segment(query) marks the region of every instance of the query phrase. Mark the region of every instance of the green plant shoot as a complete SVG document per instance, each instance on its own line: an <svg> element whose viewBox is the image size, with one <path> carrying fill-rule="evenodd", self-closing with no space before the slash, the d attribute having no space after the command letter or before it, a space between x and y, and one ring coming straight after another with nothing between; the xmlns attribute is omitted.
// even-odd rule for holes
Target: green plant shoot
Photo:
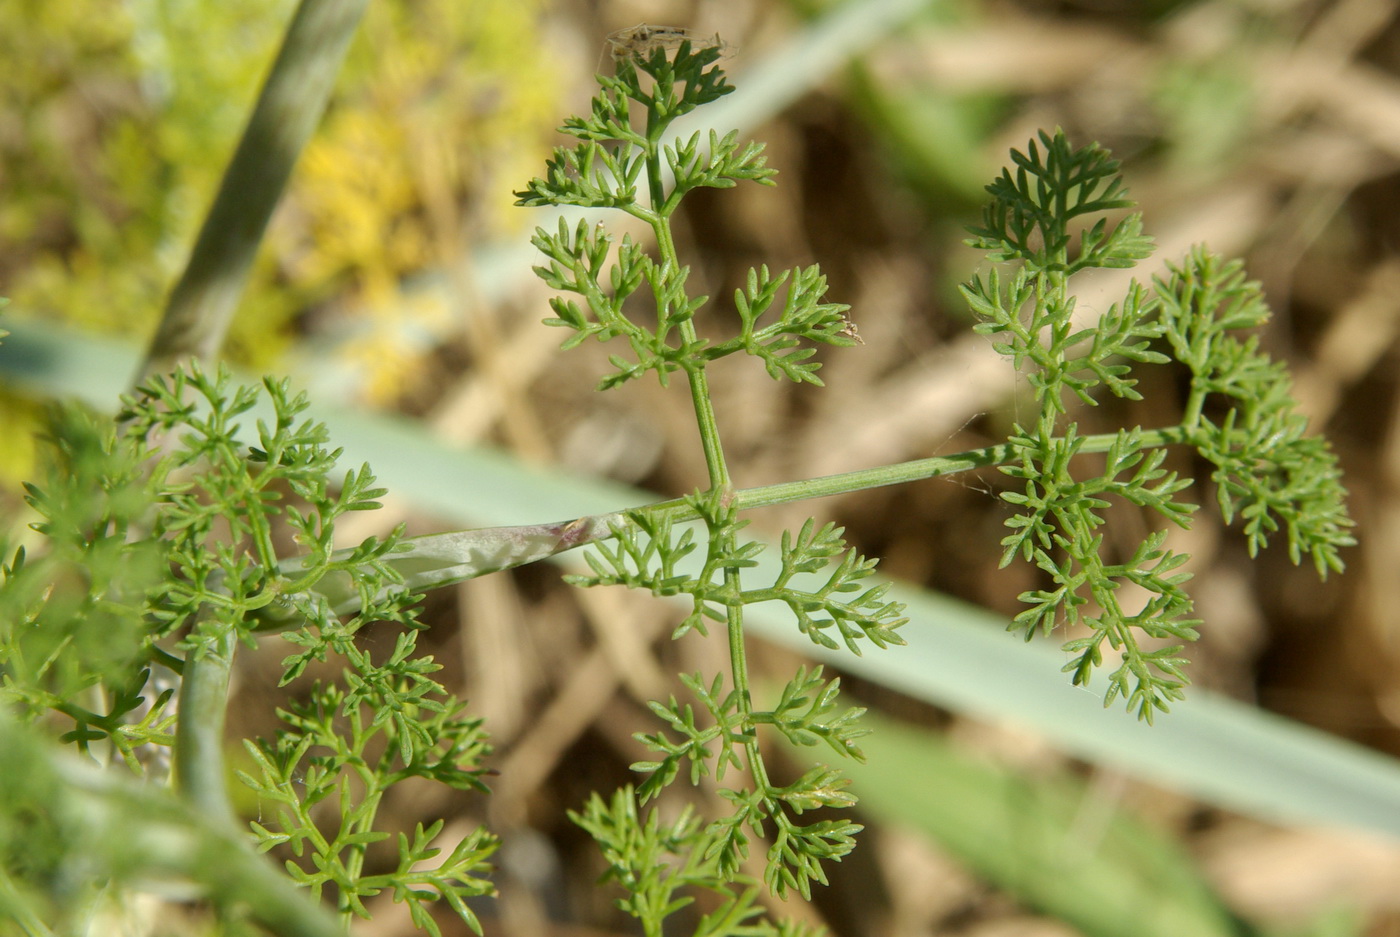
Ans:
<svg viewBox="0 0 1400 937"><path fill-rule="evenodd" d="M533 241L548 260L536 272L557 291L548 325L569 330L564 349L591 339L624 343L598 387L605 390L653 371L663 386L677 373L687 381L710 479L705 491L610 519L611 544L601 539L587 558L592 574L572 578L580 586L623 585L688 601L675 638L722 623L730 652L729 673L682 675L690 699L651 703L664 728L636 736L655 756L632 767L645 776L634 797L645 804L678 779L714 777L727 807L706 825L687 815L669 830L640 814L631 789L606 802L596 797L576 820L598 839L628 897L620 903L653 935L680 905L669 897L682 883L725 894L733 909L747 908L745 866L752 841L765 842L765 883L778 895L827 881L824 864L850 853L859 824L837 818L803 822L806 811L854 805L842 772L823 765L784 785L765 762L758 741L761 729L859 759L860 709L837 705L838 684L819 669L798 671L767 710L758 705L749 684L744 632L744 607L765 600L786 603L797 627L819 645L853 651L900 644L901 609L871 577L876 563L845 546L838 528L809 523L781 537L781 573L774 582L749 582L761 544L743 539L739 509L994 465L1021 484L1001 496L1017 509L1003 543L1003 566L1019 559L1037 565L1048 585L1020 596L1028 607L1009 626L1027 637L1065 627L1073 683L1084 685L1114 651L1105 704L1121 699L1145 721L1184 695L1184 645L1198 636L1181 555L1167 547L1167 528L1188 525L1197 507L1178 498L1193 482L1166 467L1167 446L1189 445L1215 466L1212 479L1225 520L1243 519L1251 553L1283 530L1294 562L1310 556L1320 575L1342 567L1339 550L1352 542L1336 458L1295 413L1286 371L1233 332L1260 325L1268 315L1258 289L1239 270L1199 249L1149 288L1136 283L1095 322L1079 322L1069 282L1087 268L1130 267L1152 252L1138 214L1110 224L1105 214L1131 207L1117 164L1098 146L1074 150L1061 133L1041 135L988 190L991 200L971 240L995 265L961 288L985 333L1028 379L1038 414L1001 445L969 453L759 489L735 489L711 403L705 366L736 351L758 357L771 377L819 385L816 345L856 345L847 307L825 301L826 281L816 266L778 274L760 266L732 298L732 315L705 296L691 296L671 231L671 217L695 188L774 183L758 145L739 145L735 135L666 139L673 120L730 92L715 50L683 43L620 58L615 77L603 77L589 116L570 118L560 129L580 142L556 149L545 174L518 194L520 206L566 205L623 211L651 226L654 254L626 236L618 244L603 222L537 230ZM1179 425L1081 435L1074 408L1095 405L1102 393L1139 400L1133 368L1176 361L1191 369L1191 389ZM1147 509L1164 523L1125 556L1105 547L1104 512L1115 500ZM704 313L735 326L733 338L701 338L694 319ZM662 851L675 854L690 877L646 871Z"/></svg>

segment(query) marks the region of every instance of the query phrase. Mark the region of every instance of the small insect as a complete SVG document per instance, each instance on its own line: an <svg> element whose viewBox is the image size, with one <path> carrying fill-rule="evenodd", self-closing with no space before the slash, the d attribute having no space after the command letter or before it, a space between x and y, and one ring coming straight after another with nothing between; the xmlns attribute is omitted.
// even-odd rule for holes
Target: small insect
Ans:
<svg viewBox="0 0 1400 937"><path fill-rule="evenodd" d="M628 59L646 59L658 49L670 50L678 47L684 42L689 41L693 49L717 48L724 49L725 45L718 35L707 38L698 38L691 35L689 31L681 27L659 26L642 23L631 27L613 32L607 36L606 41L613 61Z"/></svg>
<svg viewBox="0 0 1400 937"><path fill-rule="evenodd" d="M863 340L858 333L856 325L854 322L848 319L843 319L843 327L839 330L838 334L844 337L851 339L856 343L861 345L865 344Z"/></svg>

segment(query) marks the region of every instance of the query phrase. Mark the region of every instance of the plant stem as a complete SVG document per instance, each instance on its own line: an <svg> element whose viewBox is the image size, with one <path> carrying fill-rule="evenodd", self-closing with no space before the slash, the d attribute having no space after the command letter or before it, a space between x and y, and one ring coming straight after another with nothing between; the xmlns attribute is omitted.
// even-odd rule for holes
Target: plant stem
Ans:
<svg viewBox="0 0 1400 937"><path fill-rule="evenodd" d="M720 491L722 500L718 525L710 533L719 540L717 547L723 554L731 554L736 546L737 509L732 500L732 480L724 454L706 371L707 360L700 355L683 359L712 491ZM747 663L742 604L730 604L725 613L732 683L737 697L737 714L742 724L752 724L753 708ZM656 237L661 270L678 277L681 270L668 217L660 214L661 204L657 201L662 191L661 157L654 145L648 156L647 167L652 186L653 209L658 212L652 225ZM757 789L765 793L771 788L756 737L751 734L744 744L747 761ZM728 565L723 572L727 592L737 595L742 591L740 570ZM684 346L696 345L698 337L693 320L687 317L677 325ZM663 322L671 310L658 309L658 322Z"/></svg>
<svg viewBox="0 0 1400 937"><path fill-rule="evenodd" d="M1199 381L1193 381L1192 388L1186 405L1184 409L1181 424L1188 432L1193 432L1198 428L1208 391L1205 387L1199 385Z"/></svg>
<svg viewBox="0 0 1400 937"><path fill-rule="evenodd" d="M193 249L184 272L171 293L161 322L149 346L141 374L168 373L186 358L212 359L222 344L265 229L299 155L321 119L350 40L369 0L301 0Z"/></svg>
<svg viewBox="0 0 1400 937"><path fill-rule="evenodd" d="M119 774L97 770L86 762L43 751L7 721L0 728L0 764L22 767L12 773L11 785L21 779L27 791L42 795L39 806L54 816L84 816L86 847L123 864L126 871L139 871L154 881L194 881L203 886L204 894L218 905L242 909L271 934L301 937L337 937L345 932L267 859L248 848L245 833L211 816L198 803L182 803L155 786L137 783ZM0 777L0 793L11 794L5 789L7 779ZM132 817L141 817L141 823L133 828ZM35 784L36 775L46 783Z"/></svg>
<svg viewBox="0 0 1400 937"><path fill-rule="evenodd" d="M738 490L733 493L735 509L744 510L777 505L945 476L1007 463L1013 458L1016 450L1011 444L1005 443L946 456L940 456L803 480ZM1187 443L1189 434L1184 427L1175 426L1141 433L1142 448ZM673 520L690 520L697 516L682 498L652 504L640 510L669 514ZM1107 453L1118 438L1116 432L1084 437L1079 454Z"/></svg>
<svg viewBox="0 0 1400 937"><path fill-rule="evenodd" d="M732 486L717 425L704 359L687 359L684 364L705 458L711 489L726 490ZM652 227L657 241L660 272L671 271L672 276L679 276L680 267L668 218L657 214L652 220ZM693 321L687 318L677 325L684 345L697 343L698 337ZM659 163L655 157L648 157L648 173L659 181ZM658 309L658 322L663 321L669 310Z"/></svg>
<svg viewBox="0 0 1400 937"><path fill-rule="evenodd" d="M405 539L384 560L403 575L405 587L418 592L458 583L492 572L521 566L612 536L613 527L627 523L628 510L545 524L445 532ZM1016 449L1008 443L954 454L755 488L731 490L732 508L741 511L928 479L1004 464L1015 458ZM326 575L314 583L293 585L288 591L312 590L325 595L336 614L350 614L359 608L360 597L345 575ZM631 510L680 522L699 519L699 515L685 498L658 502ZM1183 426L1142 431L1143 448L1189 443L1192 432ZM253 611L263 629L290 626L291 618L275 603ZM1085 437L1078 451L1082 454L1107 453L1118 437L1112 433ZM718 443L713 410L708 406L702 411L712 437ZM291 575L298 573L303 558L289 558L280 565ZM711 450L718 470L728 477L720 447ZM336 552L332 558L349 555L350 548Z"/></svg>
<svg viewBox="0 0 1400 937"><path fill-rule="evenodd" d="M25 937L55 937L55 933L36 912L31 903L25 900L9 876L0 876L0 907L4 907L12 922Z"/></svg>
<svg viewBox="0 0 1400 937"><path fill-rule="evenodd" d="M199 812L213 820L234 827L236 817L228 797L226 785L223 736L231 670L238 639L236 629L222 624L222 630L210 641L191 651L185 660L179 694L178 719L174 756L177 789Z"/></svg>

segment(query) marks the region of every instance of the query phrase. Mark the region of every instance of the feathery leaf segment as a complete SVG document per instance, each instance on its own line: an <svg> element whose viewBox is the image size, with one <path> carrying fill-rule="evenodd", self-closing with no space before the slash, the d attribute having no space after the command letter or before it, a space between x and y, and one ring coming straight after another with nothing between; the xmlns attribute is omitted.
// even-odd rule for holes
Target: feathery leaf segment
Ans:
<svg viewBox="0 0 1400 937"><path fill-rule="evenodd" d="M480 933L466 899L493 892L486 875L495 838L478 829L442 848L440 820L397 838L397 861L368 865L369 850L392 834L381 829L380 804L394 786L413 777L478 791L487 748L480 721L462 717L462 705L429 676L440 666L417 651L416 597L387 560L402 531L343 550L332 549L335 522L349 512L373 509L383 492L366 466L339 475L325 426L302 416L309 402L281 380L238 388L224 369L211 376L197 368L149 380L126 400L117 424L73 407L57 409L52 418L54 460L45 482L28 487L44 548L31 558L0 545L0 701L32 722L61 720L72 727L62 737L92 762L113 762L139 777L160 780L174 761L174 791L156 783L142 812L104 801L85 806L84 827L109 829L113 842L151 837L155 813L184 810L207 826L179 833L221 842L225 855L196 855L166 835L158 860L139 850L73 877L93 861L84 842L46 856L10 897L36 915L97 915L113 884L169 878L176 853L189 860L177 873L198 885L213 904L267 924L269 911L318 921L312 901L289 899L260 878L229 881L228 869L265 866L248 848L284 848L288 876L315 897L332 897L345 927L352 916L369 917L364 898L390 889L420 930L440 934L431 906L440 901ZM226 787L223 728L234 651L268 626L261 613L274 607L292 650L283 662L283 686L332 654L345 662L340 680L316 680L305 699L278 711L285 727L273 740L246 741L250 769L237 773L258 797L259 819L250 826L236 817ZM356 643L356 632L372 622L396 623L404 629L382 660ZM331 578L357 595L355 609L343 618L316 587ZM0 851L13 856L24 834L7 826ZM77 791L43 791L43 803L67 804ZM307 552L289 563L280 556L293 541ZM299 924L297 933L325 933Z"/></svg>
<svg viewBox="0 0 1400 937"><path fill-rule="evenodd" d="M1085 684L1111 651L1120 661L1109 677L1106 705L1121 697L1145 720L1183 696L1182 645L1198 636L1182 568L1188 557L1167 548L1165 529L1152 532L1127 556L1111 556L1103 537L1104 512L1115 499L1150 510L1170 525L1188 526L1197 506L1176 499L1192 482L1166 467L1165 442L1190 444L1209 464L1224 520L1242 519L1251 555L1284 529L1294 563L1310 557L1320 576L1343 567L1338 550L1353 543L1336 458L1324 440L1306 434L1306 419L1297 413L1287 369L1260 351L1257 338L1238 339L1231 332L1261 326L1269 314L1257 284L1245 280L1240 262L1225 262L1199 247L1148 288L1136 283L1095 322L1080 321L1068 282L1074 274L1093 267L1130 267L1152 251L1136 212L1110 226L1102 213L1131 207L1116 161L1096 145L1074 150L1060 132L1039 135L987 189L992 198L968 244L986 250L997 267L966 282L961 291L981 321L976 327L1025 373L1040 411L1033 425L1017 426L1009 441L1014 457L1000 469L1023 484L1001 496L1019 510L1007 523L1002 565L1020 558L1041 568L1051 584L1020 596L1028 606L1010 625L1030 637L1064 623L1075 635L1065 645L1074 684ZM1190 370L1190 389L1180 424L1165 435L1138 427L1118 432L1098 461L1075 458L1091 451L1070 414L1071 404L1095 405L1099 390L1130 400L1140 399L1132 369L1175 360Z"/></svg>
<svg viewBox="0 0 1400 937"><path fill-rule="evenodd" d="M534 242L549 262L535 269L546 283L567 295L552 299L550 325L571 330L565 348L589 340L624 340L628 354L614 354L600 390L654 372L663 386L678 373L689 385L710 485L684 501L700 528L678 524L664 511L636 510L612 525L612 543L600 543L588 558L591 574L572 578L578 585L622 585L689 599L690 608L674 637L723 624L730 649L730 673L681 677L694 702L654 702L663 729L637 737L654 755L633 767L647 776L636 792L622 792L608 805L597 799L578 821L603 841L617 877L633 894L622 903L653 934L679 905L666 897L679 882L723 892L730 902L707 934L754 933L751 890L734 891L754 840L767 837L765 884L778 895L827 881L823 864L849 853L858 825L846 819L806 819L804 813L854 804L840 773L824 767L783 784L773 777L759 747L758 728L765 725L802 744L825 743L840 756L860 758L856 709L841 711L836 702L839 681L805 669L789 682L772 710L757 709L750 686L744 638L744 608L756 602L781 602L791 609L799 629L823 647L901 644L902 606L885 598L886 586L866 582L877 564L845 546L838 528L810 523L782 540L781 572L773 582L752 582L759 543L744 538L705 370L714 361L740 351L759 359L772 378L819 385L816 345L851 346L857 342L843 305L825 301L826 281L817 266L774 273L765 266L752 270L733 298L735 333L726 340L701 339L693 319L710 301L685 291L689 270L677 257L670 221L685 195L701 187L727 188L743 181L773 184L760 144L739 144L736 133L667 139L673 120L732 91L716 63L720 50L686 43L620 58L615 77L603 77L589 116L568 119L561 130L580 142L556 149L544 175L518 194L520 206L565 205L617 209L648 223L656 245L652 252L628 237L616 242L603 223L536 231ZM693 784L713 773L729 812L706 825L687 819L667 831L639 817L636 804L654 798L683 773ZM644 870L656 850L688 849L683 875ZM643 315L633 296L645 296L650 311Z"/></svg>

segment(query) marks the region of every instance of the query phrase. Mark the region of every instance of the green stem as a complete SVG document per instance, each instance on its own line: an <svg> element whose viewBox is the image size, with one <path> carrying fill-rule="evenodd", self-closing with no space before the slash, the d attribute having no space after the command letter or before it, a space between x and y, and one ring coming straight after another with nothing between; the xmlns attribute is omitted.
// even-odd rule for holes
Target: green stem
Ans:
<svg viewBox="0 0 1400 937"><path fill-rule="evenodd" d="M0 876L0 907L4 907L13 924L18 928L18 932L30 937L54 937L55 932L51 930L41 917L36 912L32 903L25 898L8 875Z"/></svg>
<svg viewBox="0 0 1400 937"><path fill-rule="evenodd" d="M272 528L267 516L260 510L250 510L245 515L248 524L250 536L258 556L258 561L263 569L272 569L276 567L278 560L276 548L273 542ZM262 479L255 483L252 495L256 505L264 497Z"/></svg>
<svg viewBox="0 0 1400 937"><path fill-rule="evenodd" d="M707 469L712 489L730 491L732 486L727 463L724 457L706 374L702 367L687 370L693 405L700 433ZM682 324L682 332L688 342L694 341L694 330L688 322Z"/></svg>
<svg viewBox="0 0 1400 937"><path fill-rule="evenodd" d="M1208 388L1198 386L1198 382L1193 380L1191 391L1182 416L1181 425L1187 433L1194 433L1199 425L1205 401L1209 394Z"/></svg>
<svg viewBox="0 0 1400 937"><path fill-rule="evenodd" d="M158 646L151 646L148 651L151 662L166 668L178 675L182 675L185 662L184 660Z"/></svg>
<svg viewBox="0 0 1400 937"><path fill-rule="evenodd" d="M352 824L352 834L368 834L373 832L377 812L387 786L390 772L382 763L377 770L372 770L362 763L355 771L366 792L364 798L356 810L357 815ZM358 882L363 877L367 846L357 845L349 850L343 865L347 878L351 882ZM348 932L355 915L350 903L342 897L340 917ZM357 719L356 735L361 731Z"/></svg>
<svg viewBox="0 0 1400 937"><path fill-rule="evenodd" d="M186 358L211 359L216 355L233 316L264 231L302 149L322 117L345 53L369 0L302 0L295 14L184 271L173 290L142 367L142 375L168 372Z"/></svg>
<svg viewBox="0 0 1400 937"><path fill-rule="evenodd" d="M728 490L732 484L723 451L707 375L705 370L706 362L702 358L688 360L684 363L711 487L716 490ZM668 219L658 216L653 223L662 268L678 272L680 267ZM688 319L679 323L678 328L684 345L693 345L699 340L693 321ZM669 311L658 310L659 317Z"/></svg>
<svg viewBox="0 0 1400 937"><path fill-rule="evenodd" d="M82 842L72 846L85 851L83 859L119 863L124 874L147 882L199 882L206 897L219 906L237 908L273 934L303 937L343 937L344 931L280 870L248 847L245 835L205 812L198 804L179 801L157 786L140 783L119 773L103 771L87 762L52 751L7 719L0 718L0 763L8 768L0 774L0 795L12 801L22 786L22 796L37 798L36 808L54 817L83 817Z"/></svg>
<svg viewBox="0 0 1400 937"><path fill-rule="evenodd" d="M237 631L232 626L222 625L222 630L204 645L190 652L185 661L179 695L179 711L174 753L177 790L203 815L233 827L237 817L227 796L224 754L224 728L232 665L237 644Z"/></svg>
<svg viewBox="0 0 1400 937"><path fill-rule="evenodd" d="M647 150L646 154L650 209L658 216L657 227L667 227L662 216L666 203L661 160L662 145L661 137L666 127L662 124L655 110L649 107L647 111ZM674 260L674 248L671 256ZM671 123L666 119L665 124ZM669 239L669 229L667 235Z"/></svg>
<svg viewBox="0 0 1400 937"><path fill-rule="evenodd" d="M735 548L737 509L731 500L732 480L724 454L706 371L706 358L696 356L687 359L684 364L712 491L720 491L725 499L722 509L722 522L712 534L719 539L718 548L727 555ZM740 724L752 726L753 706L747 663L742 604L731 604L726 611L727 634L733 687L738 699L737 714ZM659 214L653 224L662 270L669 269L679 276L680 266L668 218ZM748 764L757 789L766 793L771 787L755 734L750 733L744 744ZM659 201L661 176L660 158L655 151L648 158L648 172L653 184L652 192L653 206L659 209L663 203ZM724 569L725 586L730 594L739 595L742 590L740 570L731 566ZM698 337L693 320L685 319L677 326L685 346L695 345ZM658 322L663 321L669 310L658 310Z"/></svg>
<svg viewBox="0 0 1400 937"><path fill-rule="evenodd" d="M700 514L682 497L610 514L591 515L555 523L444 532L405 539L384 559L404 577L404 584L413 591L428 591L501 570L518 567L612 536L613 527L628 523L627 515L636 511L678 523L698 519ZM1008 463L1018 455L1014 446L1003 444L996 446L833 475L729 492L734 510L741 511L934 478ZM360 608L361 595L344 573L311 576L305 572L309 556L284 559L280 569L292 580L282 588L284 596L308 590L323 594L336 614L351 614ZM294 627L297 616L283 601L252 610L261 630ZM1141 437L1143 448L1190 443L1192 434L1183 426L1143 431ZM1079 453L1106 453L1118 438L1116 433L1084 437ZM723 453L717 445L707 449L707 460L713 456L718 470L724 470ZM333 553L331 568L350 555L351 547ZM703 418L712 429L714 416L707 405ZM712 438L718 442L718 434L711 429Z"/></svg>
<svg viewBox="0 0 1400 937"><path fill-rule="evenodd" d="M735 509L745 510L929 479L1007 463L1016 457L1016 448L1008 443L946 455L803 480L737 490L733 494ZM1161 429L1142 431L1142 448L1179 444L1189 441L1189 432L1181 425ZM699 515L682 499L673 499L642 508L649 513L668 514L675 522L694 519ZM1082 454L1106 453L1118 438L1116 432L1085 437L1078 452Z"/></svg>

